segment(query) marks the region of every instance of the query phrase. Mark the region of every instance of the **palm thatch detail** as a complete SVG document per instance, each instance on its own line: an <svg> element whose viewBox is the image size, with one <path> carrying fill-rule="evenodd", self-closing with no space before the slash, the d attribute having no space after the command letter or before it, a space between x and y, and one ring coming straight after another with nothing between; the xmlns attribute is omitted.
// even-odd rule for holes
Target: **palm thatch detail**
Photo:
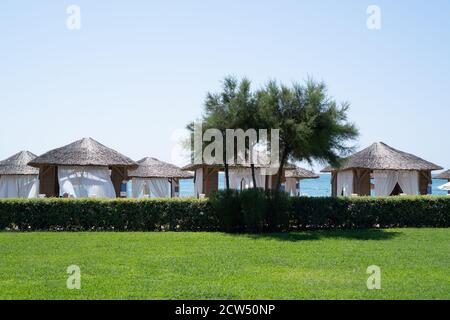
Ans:
<svg viewBox="0 0 450 320"><path fill-rule="evenodd" d="M39 167L47 165L62 166L119 166L132 168L136 168L137 164L131 159L123 155L116 151L105 146L91 138L85 138L65 146L50 151L36 158L29 163L30 166Z"/></svg>
<svg viewBox="0 0 450 320"><path fill-rule="evenodd" d="M38 156L28 151L22 151L0 162L0 175L39 175L39 170L28 165L29 162L33 160Z"/></svg>
<svg viewBox="0 0 450 320"><path fill-rule="evenodd" d="M319 177L320 176L311 171L307 170L303 168L298 167L294 170L287 170L285 174L285 177L288 178L307 179L318 179Z"/></svg>
<svg viewBox="0 0 450 320"><path fill-rule="evenodd" d="M434 179L450 180L450 170L446 170L448 171L445 171L441 173L440 174L435 176Z"/></svg>
<svg viewBox="0 0 450 320"><path fill-rule="evenodd" d="M193 174L189 172L183 171L178 167L172 164L158 160L155 158L147 157L138 161L137 164L139 165L137 169L129 171L129 178L169 178L188 179L193 178Z"/></svg>
<svg viewBox="0 0 450 320"><path fill-rule="evenodd" d="M423 171L442 170L443 168L416 156L393 148L382 142L378 142L373 144L369 147L343 160L342 164L339 168L329 167L322 170L322 172L330 172L342 170L357 169L384 170L412 170Z"/></svg>

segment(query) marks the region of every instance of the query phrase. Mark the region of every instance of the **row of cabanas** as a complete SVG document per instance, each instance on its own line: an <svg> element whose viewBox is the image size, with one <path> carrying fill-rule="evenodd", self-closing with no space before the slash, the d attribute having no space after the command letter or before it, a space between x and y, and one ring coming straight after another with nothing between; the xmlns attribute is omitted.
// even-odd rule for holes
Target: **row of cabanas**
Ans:
<svg viewBox="0 0 450 320"><path fill-rule="evenodd" d="M224 171L223 165L197 164L191 164L181 168L184 171L194 172L194 187L196 196L208 196L219 189L219 173ZM320 177L311 171L301 168L288 163L282 173L281 182L285 192L292 196L300 196L300 184L301 180L310 179L317 179ZM237 190L244 190L254 187L251 166L248 164L234 164L229 166L229 177L230 189ZM268 174L272 171L269 165L260 165L255 165L255 177L256 187L266 190L275 188L278 178L277 174Z"/></svg>
<svg viewBox="0 0 450 320"><path fill-rule="evenodd" d="M202 164L192 164L182 168L153 158L145 158L136 162L114 150L103 145L91 138L86 138L63 147L52 150L38 157L30 152L24 151L0 162L0 198L69 197L93 197L104 198L127 197L126 184L131 180L133 198L158 197L179 197L180 179L194 179L196 197L206 196L219 189L219 172L223 171L223 166ZM442 169L441 167L408 153L400 151L380 142L373 145L344 160L340 167L328 167L321 171L331 173L332 196L367 195L385 196L405 194L414 195L431 193L432 171ZM281 174L281 180L285 191L294 197L300 195L300 181L306 179L315 179L319 176L308 170L288 164ZM230 188L240 190L253 187L253 176L249 165L234 165L229 168ZM273 189L278 178L276 174L267 174L268 166L255 166L255 180L258 188ZM450 169L434 178L450 180Z"/></svg>
<svg viewBox="0 0 450 320"><path fill-rule="evenodd" d="M38 157L30 152L24 151L0 162L0 198L68 197L80 198L87 197L108 198L125 197L130 194L126 191L127 182L131 181L131 197L136 198L154 197L158 198L179 196L180 179L195 179L195 193L196 197L207 196L213 190L218 190L218 178L219 166L200 168L188 166L182 169L174 165L148 157L136 162L114 150L105 146L91 138L86 138L60 148L52 150ZM288 166L289 169L283 177L287 192L293 195L299 195L299 181L303 179L310 179L319 177L310 171L292 166ZM240 190L253 187L253 181L249 167L236 167L230 168L231 188ZM262 171L267 168L259 167L256 175L257 187L264 188L274 188L276 176L265 176ZM215 172L215 186L210 182Z"/></svg>
<svg viewBox="0 0 450 320"><path fill-rule="evenodd" d="M331 182L332 196L368 196L372 195L381 196L404 195L423 195L430 194L432 190L432 170L442 170L443 168L414 155L395 149L382 142L378 142L343 160L339 167L327 167L321 171L331 174ZM191 164L182 169L195 172L195 189L197 195L202 194L208 195L218 189L218 172L223 171L221 166L203 164L199 165ZM281 180L286 192L292 195L300 195L300 180L319 178L313 172L288 164L282 174ZM247 166L231 166L229 171L230 179L230 187L244 189L252 186L251 169ZM277 180L277 175L263 175L264 170L268 167L260 166L255 169L255 174L257 186L264 189L272 189ZM434 178L450 180L450 170ZM450 190L450 183L440 189Z"/></svg>
<svg viewBox="0 0 450 320"><path fill-rule="evenodd" d="M86 138L60 148L52 150L38 157L30 152L24 151L0 162L0 198L68 197L80 198L87 197L108 198L127 197L126 185L130 180L132 187L132 196L137 198L152 197L176 197L179 193L179 180L193 178L192 173L181 171L178 167L154 158L145 158L136 162L114 150L107 147L91 138Z"/></svg>

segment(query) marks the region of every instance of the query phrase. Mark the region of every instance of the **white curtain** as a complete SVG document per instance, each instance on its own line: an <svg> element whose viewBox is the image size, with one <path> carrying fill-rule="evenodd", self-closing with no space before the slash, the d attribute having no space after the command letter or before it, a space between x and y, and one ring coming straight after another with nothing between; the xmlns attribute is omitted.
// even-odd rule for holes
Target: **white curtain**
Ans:
<svg viewBox="0 0 450 320"><path fill-rule="evenodd" d="M418 195L419 193L419 176L418 171L399 171L398 174L398 182L403 192L404 193L408 195Z"/></svg>
<svg viewBox="0 0 450 320"><path fill-rule="evenodd" d="M39 181L37 175L6 175L0 177L0 198L37 198L39 193Z"/></svg>
<svg viewBox="0 0 450 320"><path fill-rule="evenodd" d="M110 169L103 167L72 167L62 166L58 168L58 175L60 190L60 196L66 194L72 197L77 198L93 197L102 198L116 198L116 193L110 177Z"/></svg>
<svg viewBox="0 0 450 320"><path fill-rule="evenodd" d="M148 196L152 198L165 198L170 197L171 192L170 188L170 184L168 179L162 178L151 178L147 179L139 178L133 178L132 181L132 194L133 198L144 198L144 196Z"/></svg>
<svg viewBox="0 0 450 320"><path fill-rule="evenodd" d="M168 180L169 179L161 178L153 178L147 180L147 183L149 187L150 191L150 196L152 197L161 198L165 198L170 197L170 184Z"/></svg>
<svg viewBox="0 0 450 320"><path fill-rule="evenodd" d="M404 171L382 170L377 170L373 172L375 183L375 192L376 196L390 196L398 182L403 193L410 195L417 195L419 192L419 177L417 171Z"/></svg>
<svg viewBox="0 0 450 320"><path fill-rule="evenodd" d="M244 189L253 188L253 181L252 172L250 168L232 168L229 170L230 184L231 189L239 190ZM265 188L265 182L266 176L262 174L261 169L255 169L255 180L257 188Z"/></svg>
<svg viewBox="0 0 450 320"><path fill-rule="evenodd" d="M349 196L354 193L353 192L353 171L349 170L345 171L338 172L337 177L337 195L340 196Z"/></svg>
<svg viewBox="0 0 450 320"><path fill-rule="evenodd" d="M133 178L132 181L132 197L135 198L143 198L145 193L145 191L146 183L144 179L139 179Z"/></svg>
<svg viewBox="0 0 450 320"><path fill-rule="evenodd" d="M285 189L286 192L291 196L297 196L299 195L299 191L297 189L297 178L286 178Z"/></svg>
<svg viewBox="0 0 450 320"><path fill-rule="evenodd" d="M257 188L261 188L265 189L265 184L266 176L262 173L261 169L255 169L255 176L256 184ZM250 175L251 173L251 168L250 170Z"/></svg>
<svg viewBox="0 0 450 320"><path fill-rule="evenodd" d="M396 185L398 181L398 175L396 171L386 170L377 170L373 172L373 173L375 188L375 195L378 196L390 196Z"/></svg>
<svg viewBox="0 0 450 320"><path fill-rule="evenodd" d="M197 168L195 172L195 194L197 197L201 194L203 194L203 168Z"/></svg>

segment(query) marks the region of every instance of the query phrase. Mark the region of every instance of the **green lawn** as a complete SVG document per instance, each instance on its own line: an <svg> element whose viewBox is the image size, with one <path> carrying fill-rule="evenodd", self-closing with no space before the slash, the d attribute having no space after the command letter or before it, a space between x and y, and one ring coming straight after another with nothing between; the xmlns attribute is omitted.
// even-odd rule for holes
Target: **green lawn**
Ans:
<svg viewBox="0 0 450 320"><path fill-rule="evenodd" d="M307 232L258 236L209 233L0 233L0 299L7 299L349 299L450 299L450 229L392 229L382 230ZM366 268L370 265L381 266L382 278L382 290L368 290L366 286ZM81 290L70 290L66 288L66 268L73 263L81 268Z"/></svg>

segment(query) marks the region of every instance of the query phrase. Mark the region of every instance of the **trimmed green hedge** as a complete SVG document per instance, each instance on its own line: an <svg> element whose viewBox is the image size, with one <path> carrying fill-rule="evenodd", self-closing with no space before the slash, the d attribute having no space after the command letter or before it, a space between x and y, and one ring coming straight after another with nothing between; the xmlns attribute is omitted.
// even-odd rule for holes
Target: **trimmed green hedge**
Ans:
<svg viewBox="0 0 450 320"><path fill-rule="evenodd" d="M0 230L7 229L25 231L29 230L76 231L100 230L111 231L144 231L215 230L217 223L213 218L210 206L207 201L194 199L183 200L179 199L131 200L126 199L108 200L80 199L39 199L28 200L13 199L9 200L0 200Z"/></svg>
<svg viewBox="0 0 450 320"><path fill-rule="evenodd" d="M450 227L450 197L400 197L378 198L363 197L347 198L291 198L283 194L253 190L247 190L242 192L219 192L211 196L209 200L187 199L107 200L83 199L44 199L28 200L14 199L0 200L0 230L34 231L38 230L73 231L103 230L108 231L214 231L241 232L267 232L311 229L393 227Z"/></svg>

